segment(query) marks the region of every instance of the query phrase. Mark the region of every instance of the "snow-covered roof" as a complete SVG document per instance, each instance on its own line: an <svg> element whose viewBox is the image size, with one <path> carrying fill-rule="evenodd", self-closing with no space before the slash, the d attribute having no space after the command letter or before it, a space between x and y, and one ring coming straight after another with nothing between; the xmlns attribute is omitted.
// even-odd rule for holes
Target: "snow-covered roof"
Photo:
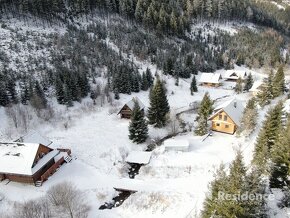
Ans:
<svg viewBox="0 0 290 218"><path fill-rule="evenodd" d="M16 140L15 142L30 143L34 143L41 144L46 146L50 146L48 145L52 144L52 141L51 141L47 138L41 135L39 132L35 131L32 131L30 132Z"/></svg>
<svg viewBox="0 0 290 218"><path fill-rule="evenodd" d="M127 156L126 161L128 163L133 163L144 164L148 164L150 161L152 153L151 152L137 151L133 151Z"/></svg>
<svg viewBox="0 0 290 218"><path fill-rule="evenodd" d="M173 139L169 139L165 141L164 142L164 146L168 148L170 147L174 148L175 147L181 147L188 148L189 146L189 142L187 140Z"/></svg>
<svg viewBox="0 0 290 218"><path fill-rule="evenodd" d="M145 106L138 97L133 97L132 100L131 100L125 104L132 110L134 109L135 100L136 101L137 101L139 105L141 110L145 108Z"/></svg>
<svg viewBox="0 0 290 218"><path fill-rule="evenodd" d="M230 100L225 102L221 104L214 109L214 114L208 119L211 119L216 116L216 115L222 111L224 111L235 123L235 124L239 126L240 125L240 121L244 110L244 105L242 101L236 99L232 99Z"/></svg>
<svg viewBox="0 0 290 218"><path fill-rule="evenodd" d="M247 77L247 73L245 71L241 71L229 70L228 72L227 70L224 76L225 79L233 79L237 80L239 78L245 79Z"/></svg>
<svg viewBox="0 0 290 218"><path fill-rule="evenodd" d="M202 73L200 79L199 78L199 83L212 83L216 84L220 83L220 79L222 78L220 73Z"/></svg>
<svg viewBox="0 0 290 218"><path fill-rule="evenodd" d="M253 85L249 91L252 92L259 91L261 90L259 90L263 83L263 81L255 81L253 84Z"/></svg>
<svg viewBox="0 0 290 218"><path fill-rule="evenodd" d="M51 151L39 160L35 166L33 166L34 161L40 144L32 143L21 143L14 142L10 143L0 143L0 173L7 173L25 175L32 175L39 170L43 166L51 159L60 152L56 150Z"/></svg>

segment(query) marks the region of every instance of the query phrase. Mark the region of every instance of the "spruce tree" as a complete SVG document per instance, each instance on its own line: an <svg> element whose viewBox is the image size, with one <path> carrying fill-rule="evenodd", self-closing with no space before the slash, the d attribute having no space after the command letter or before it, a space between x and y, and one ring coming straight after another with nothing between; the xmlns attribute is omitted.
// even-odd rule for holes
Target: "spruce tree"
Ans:
<svg viewBox="0 0 290 218"><path fill-rule="evenodd" d="M253 79L251 72L247 77L245 81L244 90L245 91L249 92L248 91L252 88L254 82Z"/></svg>
<svg viewBox="0 0 290 218"><path fill-rule="evenodd" d="M236 83L235 90L236 93L239 94L242 92L243 88L243 81L241 77L239 77Z"/></svg>
<svg viewBox="0 0 290 218"><path fill-rule="evenodd" d="M142 73L141 86L141 90L146 91L147 91L149 87L149 83L146 76L144 72Z"/></svg>
<svg viewBox="0 0 290 218"><path fill-rule="evenodd" d="M219 197L219 193L222 192L227 193L225 185L227 183L228 179L225 169L225 166L222 164L216 172L215 171L214 180L210 183L209 192L208 194L207 192L207 196L204 202L204 207L201 213L201 217L204 218L211 218L219 215L221 213L218 211L222 210L222 200L217 198Z"/></svg>
<svg viewBox="0 0 290 218"><path fill-rule="evenodd" d="M7 93L9 97L10 102L14 103L14 104L18 103L18 97L16 89L15 90L16 85L13 79L9 78L11 79L8 79L7 86Z"/></svg>
<svg viewBox="0 0 290 218"><path fill-rule="evenodd" d="M244 132L245 135L248 136L252 133L255 128L257 124L258 111L257 109L256 102L255 98L251 98L247 103L247 104L243 112L242 118L241 119L241 123L239 127L237 132L240 134L240 133Z"/></svg>
<svg viewBox="0 0 290 218"><path fill-rule="evenodd" d="M280 66L278 70L273 79L273 97L277 97L283 94L285 89L285 77L284 73L283 66Z"/></svg>
<svg viewBox="0 0 290 218"><path fill-rule="evenodd" d="M208 92L206 92L200 104L198 111L198 117L203 117L207 119L209 116L213 111L213 102L210 97Z"/></svg>
<svg viewBox="0 0 290 218"><path fill-rule="evenodd" d="M0 106L7 106L9 103L9 98L6 90L4 84L1 84L0 82Z"/></svg>
<svg viewBox="0 0 290 218"><path fill-rule="evenodd" d="M273 188L282 188L288 185L290 185L289 172L290 174L290 160L289 156L290 146L290 118L288 118L287 126L286 129L282 129L282 131L280 131L279 137L275 144L274 143L273 148L271 152L271 157L272 163L270 179L270 187Z"/></svg>
<svg viewBox="0 0 290 218"><path fill-rule="evenodd" d="M261 172L265 172L269 170L269 164L270 153L272 149L274 144L277 142L279 134L282 128L282 117L283 103L279 102L275 107L269 110L266 116L266 118L260 131L258 135L257 140L255 146L254 154L253 163L261 169Z"/></svg>
<svg viewBox="0 0 290 218"><path fill-rule="evenodd" d="M196 85L196 80L195 76L193 76L192 81L190 87L190 91L192 96L194 92L198 92L197 83Z"/></svg>
<svg viewBox="0 0 290 218"><path fill-rule="evenodd" d="M230 168L230 172L228 177L228 181L226 185L226 189L227 193L233 195L231 196L237 195L241 193L245 193L246 191L245 183L246 181L246 168L243 161L243 157L241 152L242 151L238 150L235 160L231 163ZM243 202L240 198L236 200L226 201L223 205L223 216L232 217L246 217L245 215L245 211L243 206Z"/></svg>
<svg viewBox="0 0 290 218"><path fill-rule="evenodd" d="M38 109L43 109L47 107L47 100L43 91L43 90L38 81L37 82L36 80L35 85L33 92L32 98L32 102L31 102L34 107Z"/></svg>
<svg viewBox="0 0 290 218"><path fill-rule="evenodd" d="M168 103L167 97L162 82L158 78L156 82L156 83L150 92L150 97L149 95L150 101L150 106L148 110L148 114L149 124L154 126L155 127L160 128L165 126L166 124L167 119L167 115L170 111L170 107Z"/></svg>
<svg viewBox="0 0 290 218"><path fill-rule="evenodd" d="M199 135L201 136L206 134L207 132L208 134L208 127L207 120L212 112L213 112L213 101L211 100L208 92L206 92L202 100L198 110L198 114L197 121L198 119L198 124L195 130L195 134Z"/></svg>
<svg viewBox="0 0 290 218"><path fill-rule="evenodd" d="M138 144L145 142L148 137L148 130L147 121L145 120L144 113L140 108L139 104L136 100L134 103L134 108L132 113L131 120L129 127L129 139Z"/></svg>
<svg viewBox="0 0 290 218"><path fill-rule="evenodd" d="M149 68L147 68L146 71L146 77L148 82L148 86L151 87L154 83L154 79L151 72Z"/></svg>
<svg viewBox="0 0 290 218"><path fill-rule="evenodd" d="M64 88L63 83L60 78L57 77L55 81L55 88L57 101L59 104L63 104L65 103L64 101L64 97L65 93L64 92Z"/></svg>
<svg viewBox="0 0 290 218"><path fill-rule="evenodd" d="M259 102L259 103L262 107L266 105L270 104L271 99L273 99L273 72L271 71L269 75L266 79L264 79L262 86L261 91L258 93L257 98Z"/></svg>

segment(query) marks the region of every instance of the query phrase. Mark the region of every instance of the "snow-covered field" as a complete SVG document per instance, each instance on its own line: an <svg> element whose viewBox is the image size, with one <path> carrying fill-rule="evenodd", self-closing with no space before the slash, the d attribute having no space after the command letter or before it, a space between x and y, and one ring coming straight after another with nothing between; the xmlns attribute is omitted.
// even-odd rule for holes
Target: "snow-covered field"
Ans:
<svg viewBox="0 0 290 218"><path fill-rule="evenodd" d="M194 136L192 132L175 137L179 139L189 140L190 146L189 152L164 151L164 145L154 149L150 164L141 169L135 180L130 181L138 188L138 192L130 196L121 207L110 210L98 210L99 206L111 200L116 194L114 187L123 184L129 184L123 178L128 179L127 171L128 167L124 161L130 151L145 149L146 144L140 145L133 144L128 138L128 127L129 121L121 119L117 116L117 110L108 105L101 107L96 107L85 113L81 104L68 109L58 106L59 113L65 114L69 121L68 127L66 129L62 120L51 123L36 124L33 128L53 141L53 146L58 147L71 148L74 160L62 167L40 187L11 182L7 184L0 182L0 191L5 197L4 203L0 203L0 210L9 211L11 201L24 201L42 196L50 186L63 181L71 181L87 194L92 209L90 213L90 218L101 217L136 217L136 213L140 217L194 217L200 212L205 195L208 189L208 184L213 178L213 172L222 163L229 164L234 158L236 150L240 147L244 153L246 164L250 163L256 133L250 140L232 135L217 133L203 141L203 137ZM177 87L173 78L163 76L167 83L169 103L172 111L179 111L186 110L191 102L200 101L207 90L212 99L221 98L218 103L228 100L235 95L229 84L225 83L223 87L217 88L211 88L199 87L199 92L192 97L189 91L190 79L180 81ZM147 92L141 92L130 95L121 95L117 108L119 108L135 95L148 107L149 101ZM3 108L0 108L1 131L1 141L8 140L5 134L8 123ZM164 137L170 131L170 127L162 130L150 129L150 135L151 139ZM246 102L250 94L242 94L235 97ZM186 121L193 121L196 114L186 114ZM251 71L256 79L261 79L264 75ZM251 72L250 70L238 66L235 70ZM262 118L266 109L260 113ZM218 72L225 74L224 70ZM149 65L144 67L154 68Z"/></svg>

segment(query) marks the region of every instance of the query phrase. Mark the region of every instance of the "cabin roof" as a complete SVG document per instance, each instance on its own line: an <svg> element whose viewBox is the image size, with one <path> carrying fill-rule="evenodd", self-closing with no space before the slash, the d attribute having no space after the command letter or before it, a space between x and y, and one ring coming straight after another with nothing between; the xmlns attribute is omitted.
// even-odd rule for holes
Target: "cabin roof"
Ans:
<svg viewBox="0 0 290 218"><path fill-rule="evenodd" d="M33 165L38 149L41 144L31 143L23 143L13 142L11 143L0 143L0 173L5 173L25 175L32 175L40 169L50 160L60 152L56 150L51 151L38 161L34 167Z"/></svg>
<svg viewBox="0 0 290 218"><path fill-rule="evenodd" d="M211 120L221 112L223 111L232 119L235 124L239 126L242 115L243 114L244 106L243 102L236 99L232 99L230 100L225 102L221 104L214 109L214 111L213 115L211 115L209 119Z"/></svg>
<svg viewBox="0 0 290 218"><path fill-rule="evenodd" d="M141 110L145 109L145 106L138 97L133 97L130 101L126 103L118 113L119 115L123 109L126 105L130 108L129 109L133 111L134 107L135 101L137 101L140 107L140 111Z"/></svg>
<svg viewBox="0 0 290 218"><path fill-rule="evenodd" d="M200 79L199 78L199 83L211 83L216 84L220 83L221 78L222 78L220 73L202 73Z"/></svg>
<svg viewBox="0 0 290 218"><path fill-rule="evenodd" d="M137 101L139 105L141 110L145 108L145 106L138 97L133 97L130 101L125 104L132 110L134 109L135 100L136 101Z"/></svg>
<svg viewBox="0 0 290 218"><path fill-rule="evenodd" d="M224 73L224 78L227 79L236 79L240 78L245 79L247 75L248 74L244 71L240 71L230 70L228 71L226 71L225 75Z"/></svg>
<svg viewBox="0 0 290 218"><path fill-rule="evenodd" d="M137 151L133 151L127 156L126 161L128 163L133 163L144 164L148 164L150 161L152 153L151 152Z"/></svg>
<svg viewBox="0 0 290 218"><path fill-rule="evenodd" d="M169 139L164 141L164 146L168 148L171 147L171 148L180 147L184 147L188 148L189 146L189 142L187 140L173 139Z"/></svg>
<svg viewBox="0 0 290 218"><path fill-rule="evenodd" d="M253 84L253 85L249 91L254 92L255 91L259 91L259 90L263 83L263 81L255 81Z"/></svg>
<svg viewBox="0 0 290 218"><path fill-rule="evenodd" d="M53 143L51 142L53 141L51 141L47 138L41 135L39 132L35 131L30 131L32 132L29 132L25 135L16 140L15 141L15 142L28 143L39 143L43 145L48 146Z"/></svg>

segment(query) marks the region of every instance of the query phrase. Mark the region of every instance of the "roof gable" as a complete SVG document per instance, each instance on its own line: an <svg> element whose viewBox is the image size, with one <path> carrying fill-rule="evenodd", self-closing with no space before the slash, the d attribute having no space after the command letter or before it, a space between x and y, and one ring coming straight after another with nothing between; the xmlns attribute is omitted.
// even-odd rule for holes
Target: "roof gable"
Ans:
<svg viewBox="0 0 290 218"><path fill-rule="evenodd" d="M242 102L238 100L234 99L231 100L226 102L225 102L214 109L214 113L209 119L211 120L218 114L222 111L223 111L232 119L235 124L239 126L240 125L240 121L244 110L244 106Z"/></svg>
<svg viewBox="0 0 290 218"><path fill-rule="evenodd" d="M138 97L133 97L130 101L125 104L119 112L118 114L120 114L120 113L124 108L125 107L127 106L131 111L133 111L135 103L135 101L137 101L140 107L140 111L141 110L145 109L145 106Z"/></svg>

